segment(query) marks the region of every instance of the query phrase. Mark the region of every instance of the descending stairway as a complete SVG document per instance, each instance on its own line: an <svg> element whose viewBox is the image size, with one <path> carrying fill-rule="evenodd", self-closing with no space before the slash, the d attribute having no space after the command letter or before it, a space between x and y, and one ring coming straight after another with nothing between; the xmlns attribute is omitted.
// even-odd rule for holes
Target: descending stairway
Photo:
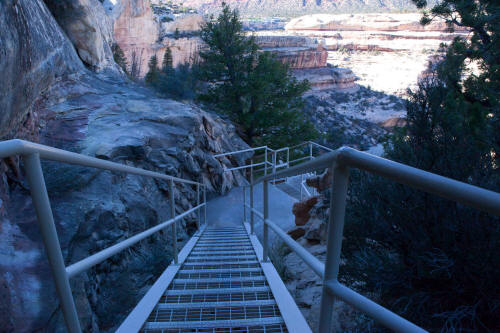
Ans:
<svg viewBox="0 0 500 333"><path fill-rule="evenodd" d="M165 293L149 316L143 327L142 332L284 332L288 331L249 238L243 226L230 228L208 227L204 232L183 264Z"/></svg>

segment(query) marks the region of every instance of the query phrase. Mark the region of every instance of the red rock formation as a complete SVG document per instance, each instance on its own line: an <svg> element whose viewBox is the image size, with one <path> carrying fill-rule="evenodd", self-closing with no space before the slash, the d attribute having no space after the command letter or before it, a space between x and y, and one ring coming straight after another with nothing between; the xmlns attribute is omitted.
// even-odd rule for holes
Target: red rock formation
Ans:
<svg viewBox="0 0 500 333"><path fill-rule="evenodd" d="M301 69L318 68L325 67L327 62L328 55L328 51L323 48L322 45L319 45L315 48L290 48L277 49L274 53L277 58L284 63L289 65L290 69Z"/></svg>
<svg viewBox="0 0 500 333"><path fill-rule="evenodd" d="M308 221L310 217L309 212L312 208L318 201L318 197L312 197L304 201L293 204L292 212L295 216L295 223L298 227L299 226L305 225Z"/></svg>
<svg viewBox="0 0 500 333"><path fill-rule="evenodd" d="M324 67L320 68L302 69L297 69L293 71L295 77L299 80L308 80L311 86L311 90L326 90L330 89L335 90L356 91L360 88L356 83L357 78L351 70L347 68Z"/></svg>
<svg viewBox="0 0 500 333"><path fill-rule="evenodd" d="M148 2L144 0L125 0L123 8L119 15L114 22L114 32L115 40L122 49L129 64L129 70L133 65L138 67L138 76L143 77L147 71L147 65L150 58L161 50L161 46L156 44L159 37L159 29L157 24L154 20L153 14Z"/></svg>
<svg viewBox="0 0 500 333"><path fill-rule="evenodd" d="M196 56L201 45L201 40L197 37L190 38L186 37L180 38L171 38L160 35L160 26L156 21L148 1L144 0L125 0L121 11L115 20L114 25L114 29L115 39L125 53L130 70L134 63L138 69L138 77L144 77L148 70L148 62L153 55L157 56L160 64L162 60L167 48L171 49L174 66L187 62L192 63ZM174 29L179 29L179 31L191 31L195 26L200 24L201 20L197 17L186 17L164 25L163 28L167 33Z"/></svg>

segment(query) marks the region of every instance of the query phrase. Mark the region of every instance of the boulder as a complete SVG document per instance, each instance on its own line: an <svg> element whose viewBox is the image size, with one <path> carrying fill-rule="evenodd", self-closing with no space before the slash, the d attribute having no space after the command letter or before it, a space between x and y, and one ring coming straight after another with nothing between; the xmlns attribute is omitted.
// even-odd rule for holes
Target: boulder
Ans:
<svg viewBox="0 0 500 333"><path fill-rule="evenodd" d="M312 197L302 202L298 202L293 205L292 212L295 216L295 223L298 227L299 226L305 225L308 221L310 217L309 212L312 207L318 202L318 198L316 197Z"/></svg>
<svg viewBox="0 0 500 333"><path fill-rule="evenodd" d="M81 60L88 66L93 69L99 71L109 67L116 69L111 48L114 41L113 36L112 21L107 15L104 8L99 0L44 0L59 24L65 32L75 47Z"/></svg>
<svg viewBox="0 0 500 333"><path fill-rule="evenodd" d="M295 240L299 239L300 238L305 235L305 229L301 227L295 227L287 232L287 234Z"/></svg>

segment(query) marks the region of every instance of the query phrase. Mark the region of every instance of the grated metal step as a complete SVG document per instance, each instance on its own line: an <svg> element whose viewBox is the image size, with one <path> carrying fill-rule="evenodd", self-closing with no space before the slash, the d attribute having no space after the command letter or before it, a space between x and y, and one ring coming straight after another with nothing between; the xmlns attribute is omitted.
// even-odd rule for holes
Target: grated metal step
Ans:
<svg viewBox="0 0 500 333"><path fill-rule="evenodd" d="M142 332L267 332L288 332L283 319L246 231L242 228L207 228L178 271L173 280L143 326Z"/></svg>

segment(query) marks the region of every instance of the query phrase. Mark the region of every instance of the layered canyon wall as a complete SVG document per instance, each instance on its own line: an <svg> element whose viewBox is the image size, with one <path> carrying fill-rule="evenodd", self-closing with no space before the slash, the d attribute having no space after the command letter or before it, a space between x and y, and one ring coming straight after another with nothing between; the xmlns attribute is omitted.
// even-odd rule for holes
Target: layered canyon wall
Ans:
<svg viewBox="0 0 500 333"><path fill-rule="evenodd" d="M187 15L172 22L158 22L157 18L153 12L148 0L122 0L119 4L111 9L111 15L114 19L114 34L116 41L123 51L127 60L129 71L140 78L144 77L148 70L148 63L152 56L156 54L160 64L168 47L172 52L174 66L185 63L191 63L195 60L202 42L195 34L203 20L200 15Z"/></svg>
<svg viewBox="0 0 500 333"><path fill-rule="evenodd" d="M328 51L314 39L302 36L268 35L264 32L258 35L257 42L263 51L267 51L273 53L279 60L288 65L297 79L302 80L308 80L313 91L330 90L334 90L353 91L357 90L356 79L357 79L351 70L347 68L338 68L332 67L327 65Z"/></svg>

